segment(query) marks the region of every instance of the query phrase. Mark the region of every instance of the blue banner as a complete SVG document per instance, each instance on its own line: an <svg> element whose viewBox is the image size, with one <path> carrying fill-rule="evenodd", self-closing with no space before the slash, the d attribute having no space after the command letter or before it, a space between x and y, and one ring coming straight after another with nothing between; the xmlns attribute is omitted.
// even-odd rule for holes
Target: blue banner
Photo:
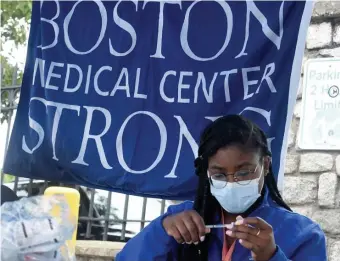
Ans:
<svg viewBox="0 0 340 261"><path fill-rule="evenodd" d="M174 199L191 199L195 194L197 179L194 173L193 161L197 155L199 135L209 122L224 114L241 114L253 120L265 130L273 155L273 166L281 187L288 132L299 81L307 27L311 16L312 3L301 1L146 1L33 1L33 10L28 48L28 53L19 105L4 168L5 172L18 176L58 181L137 195Z"/></svg>

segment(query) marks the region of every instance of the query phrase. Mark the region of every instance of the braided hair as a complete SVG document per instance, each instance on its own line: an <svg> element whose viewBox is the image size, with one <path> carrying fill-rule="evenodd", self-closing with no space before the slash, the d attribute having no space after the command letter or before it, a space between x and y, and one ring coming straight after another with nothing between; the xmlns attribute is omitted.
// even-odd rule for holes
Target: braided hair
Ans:
<svg viewBox="0 0 340 261"><path fill-rule="evenodd" d="M212 224L219 212L220 208L218 202L212 195L210 191L210 186L209 179L207 175L208 163L208 159L214 155L220 149L232 145L239 145L249 149L260 151L261 156L271 156L268 146L266 136L262 130L255 124L243 117L238 115L228 115L218 119L206 127L201 136L198 153L199 157L195 161L196 174L199 176L198 187L194 204L194 209L203 217L205 224ZM208 251L211 235L207 233L205 241L195 245L180 245L178 252L178 261L208 261ZM290 211L289 207L283 200L278 189L271 166L270 165L269 172L265 177L264 183L272 200L282 207Z"/></svg>

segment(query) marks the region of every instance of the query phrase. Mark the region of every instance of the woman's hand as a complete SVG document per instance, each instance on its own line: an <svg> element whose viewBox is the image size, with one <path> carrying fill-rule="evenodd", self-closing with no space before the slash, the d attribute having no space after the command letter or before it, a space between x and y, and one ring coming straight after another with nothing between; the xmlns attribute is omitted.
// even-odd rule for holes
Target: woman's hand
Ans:
<svg viewBox="0 0 340 261"><path fill-rule="evenodd" d="M192 243L197 244L201 241L204 241L206 233L210 233L210 229L206 228L204 222L203 218L194 210L185 211L178 214L166 217L163 221L163 226L168 235L173 237L179 243L185 243L190 244Z"/></svg>
<svg viewBox="0 0 340 261"><path fill-rule="evenodd" d="M272 227L267 222L262 219L258 217L250 217L245 219L241 218L237 218L237 220L234 224L234 226L230 226L226 232L227 235L234 238L239 239L240 244L251 251L253 259L256 261L267 261L271 259L274 255L276 251L276 246Z"/></svg>

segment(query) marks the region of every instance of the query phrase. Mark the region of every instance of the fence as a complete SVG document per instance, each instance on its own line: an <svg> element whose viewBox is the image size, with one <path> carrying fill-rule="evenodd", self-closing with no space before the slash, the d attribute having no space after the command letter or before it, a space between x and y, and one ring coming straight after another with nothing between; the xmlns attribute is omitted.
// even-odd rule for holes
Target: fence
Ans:
<svg viewBox="0 0 340 261"><path fill-rule="evenodd" d="M143 229L151 220L146 218L147 206L148 201L156 199L139 198L142 202L142 206L139 220L139 218L128 219L128 211L132 208L136 209L136 202L132 207L130 203L131 196L119 194L124 197L124 205L122 218L113 212L118 209L112 205L112 196L118 193L106 192L105 204L97 204L95 201L96 193L96 189L91 189L74 184L66 186L76 187L81 195L81 202L78 226L78 239L86 239L120 241L126 241L139 231L129 231L127 227L129 223L139 224L139 230ZM20 85L17 85L17 70L14 70L12 76L12 82L11 86L4 86L1 90L1 120L2 124L6 124L7 128L5 136L5 157L9 141L11 130L20 93ZM15 177L13 181L4 183L5 175L1 169L1 185L5 184L14 190L18 194L23 193L27 196L42 194L45 189L49 186L62 185L47 181L27 179ZM158 201L160 205L160 210L157 215L164 213L166 205L169 203L164 200Z"/></svg>

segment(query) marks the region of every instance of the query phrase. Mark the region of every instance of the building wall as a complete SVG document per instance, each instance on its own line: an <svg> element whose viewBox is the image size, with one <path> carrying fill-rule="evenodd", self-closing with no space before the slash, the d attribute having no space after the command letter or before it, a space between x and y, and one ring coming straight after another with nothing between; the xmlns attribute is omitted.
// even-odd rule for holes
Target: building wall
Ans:
<svg viewBox="0 0 340 261"><path fill-rule="evenodd" d="M284 184L284 200L297 212L305 215L311 218L320 224L326 234L328 247L329 261L340 261L340 147L338 151L303 151L298 148L297 143L297 135L299 127L302 95L303 72L302 68L299 92L296 105L288 142L288 154L286 160ZM340 57L340 1L319 1L315 3L311 24L308 30L304 61L311 58L334 57Z"/></svg>

